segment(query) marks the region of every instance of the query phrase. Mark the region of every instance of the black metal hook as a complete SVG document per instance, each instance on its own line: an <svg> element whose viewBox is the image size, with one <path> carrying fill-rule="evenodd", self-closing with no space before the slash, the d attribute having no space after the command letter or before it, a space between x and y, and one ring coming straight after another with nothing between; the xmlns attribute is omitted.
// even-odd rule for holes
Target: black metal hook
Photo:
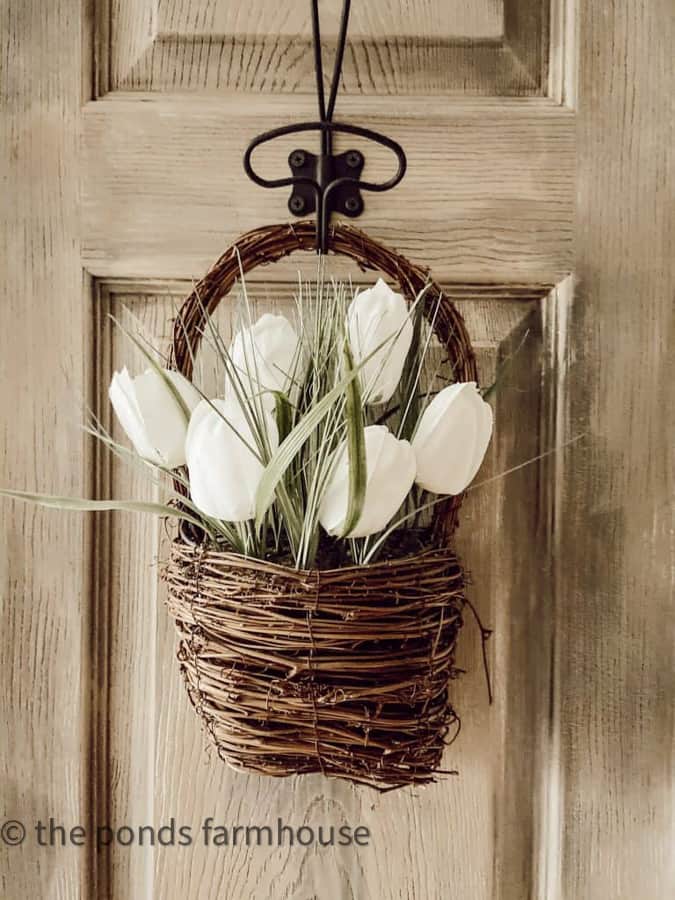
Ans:
<svg viewBox="0 0 675 900"><path fill-rule="evenodd" d="M293 186L293 191L289 200L289 209L294 215L303 216L316 211L317 219L317 252L327 253L330 216L335 210L351 217L356 217L364 210L360 191L383 192L395 187L404 176L407 163L404 151L397 142L373 130L353 125L332 122L342 68L351 1L344 0L340 29L328 102L326 107L324 87L318 0L311 0L316 82L320 121L299 123L270 130L253 139L245 151L243 163L247 175L257 184L266 188ZM254 150L261 145L282 136L307 131L319 131L321 135L321 149L318 155L299 149L290 153L289 162L292 173L290 177L274 179L263 178L254 171L251 160ZM363 154L355 149L337 155L333 153L333 136L335 132L355 135L380 144L393 152L398 159L398 167L394 176L386 181L378 183L361 180L360 176L365 164Z"/></svg>

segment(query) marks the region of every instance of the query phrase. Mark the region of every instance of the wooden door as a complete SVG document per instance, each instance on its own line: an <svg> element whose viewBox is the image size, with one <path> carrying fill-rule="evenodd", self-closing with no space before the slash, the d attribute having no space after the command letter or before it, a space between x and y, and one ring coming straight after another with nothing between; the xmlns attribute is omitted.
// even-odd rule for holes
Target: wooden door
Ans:
<svg viewBox="0 0 675 900"><path fill-rule="evenodd" d="M487 384L503 359L514 356L495 399L496 435L485 469L463 512L458 544L472 577L471 600L496 631L489 647L497 700L486 705L478 633L467 624L459 662L469 673L450 688L463 726L445 761L460 773L427 788L383 794L314 777L278 781L232 773L210 752L180 683L157 574L164 527L126 514L91 518L2 504L2 815L28 828L22 846L1 846L0 893L6 898L311 898L501 900L659 900L670 895L668 776L672 735L672 635L668 595L668 469L664 403L670 384L668 272L674 244L668 220L667 5L581 0L355 0L337 118L381 129L404 144L409 172L395 193L367 197L362 227L428 266L462 306ZM221 0L7 0L2 7L3 166L2 483L56 493L131 496L147 489L119 465L103 461L77 430L86 403L103 411L109 375L130 357L110 329L107 313L137 316L157 342L166 341L175 303L236 235L256 225L287 219L286 196L256 189L244 176L240 158L249 139L266 128L315 116L307 3ZM207 815L223 825L364 825L371 834L367 848L204 847L198 829ZM173 819L196 836L191 846L93 846L93 826L163 826ZM257 274L252 287L262 305L288 302L293 264ZM39 847L33 826L51 816L56 824L89 828L84 846ZM327 52L335 42L338 3L321 3ZM265 171L282 176L287 148L274 146L262 153ZM387 172L385 156L367 149L368 176Z"/></svg>

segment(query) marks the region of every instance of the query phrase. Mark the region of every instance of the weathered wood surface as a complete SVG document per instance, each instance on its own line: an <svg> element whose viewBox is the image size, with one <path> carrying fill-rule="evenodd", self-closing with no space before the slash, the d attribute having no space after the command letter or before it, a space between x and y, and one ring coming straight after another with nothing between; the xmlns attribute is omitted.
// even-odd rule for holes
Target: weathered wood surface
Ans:
<svg viewBox="0 0 675 900"><path fill-rule="evenodd" d="M0 148L0 272L0 485L80 496L91 488L91 477L85 464L83 435L79 429L82 397L87 393L87 368L83 348L89 340L90 311L79 251L77 126L82 93L81 42L79 5L65 0L50 3L28 0L0 6ZM22 820L28 832L23 846L9 847L0 842L0 895L8 900L36 897L67 900L78 896L88 856L81 848L36 849L33 825L41 818L77 824L87 806L82 763L86 757L89 693L93 686L82 676L87 654L90 607L89 570L83 563L87 550L87 521L79 515L39 510L2 499L0 503L0 818Z"/></svg>
<svg viewBox="0 0 675 900"><path fill-rule="evenodd" d="M372 790L316 777L277 780L232 772L215 756L186 697L174 657L175 636L156 584L159 530L137 516L113 516L107 578L98 600L109 612L102 649L109 655L107 705L98 712L107 721L109 753L101 774L114 773L108 813L117 821L177 822L190 825L197 840L192 848L118 848L109 853L107 877L112 897L132 897L137 884L153 885L149 896L168 896L178 885L181 895L208 900L225 885L234 896L287 898L320 896L323 900L449 896L519 898L531 878L533 831L532 805L542 760L533 741L537 717L544 717L548 701L549 659L539 635L548 613L539 585L537 553L522 561L521 546L535 547L542 540L545 511L518 498L536 494L537 464L494 482L489 478L539 453L542 354L539 304L523 290L508 299L465 299L460 302L476 347L483 383L492 383L500 358L519 350L495 403L499 421L520 423L500 445L495 444L463 511L459 548L467 567L475 576L470 595L484 619L497 629L489 654L499 698L492 709L487 704L478 632L468 611L458 662L469 674L451 685L452 696L462 719L462 736L447 752L444 765L461 773L431 787L379 795ZM109 349L100 358L101 409L108 407L104 389L113 367L142 364L123 337L110 328L109 311L133 329L140 325L154 346L165 347L170 339L170 319L189 282L156 294L151 286L105 285L100 296L101 345ZM210 848L199 845L199 824L209 815L222 824L304 824L364 824L372 834L370 848ZM118 496L154 496L143 470L115 462L100 489ZM269 282L250 286L254 308L291 311L291 287ZM211 352L202 359L208 392L218 392ZM235 298L218 312L223 334L228 336ZM452 293L471 295L470 287L448 286ZM305 274L311 277L312 257L304 259Z"/></svg>
<svg viewBox="0 0 675 900"><path fill-rule="evenodd" d="M583 432L584 440L475 494L465 509L461 549L474 568L475 598L497 631L491 649L500 694L492 712L485 709L476 641L464 640L465 664L474 674L455 685L466 732L454 748L463 778L413 795L364 799L359 790L308 779L278 787L210 765L173 666L170 628L155 601L154 571L129 565L156 552L158 534L129 517L98 521L94 567L86 521L73 514L44 513L2 501L2 612L0 720L8 737L1 752L3 816L33 821L50 814L73 825L94 814L194 821L206 813L247 823L278 814L293 821L364 821L374 834L373 847L357 854L196 854L176 848L111 856L110 865L82 851L0 847L0 892L11 900L107 896L106 878L116 898L174 895L206 899L228 890L235 896L401 898L537 896L546 900L661 900L672 892L672 551L672 423L667 393L672 383L672 121L667 93L671 15L665 0L648 7L621 0L610 7L581 0L553 3L554 46L546 79L551 100L470 102L449 92L537 94L542 51L507 28L507 43L425 45L421 38L358 42L344 79L349 92L416 95L349 99L349 118L372 121L402 138L415 166L399 190L370 204L365 226L433 267L439 277L475 283L463 291L484 369L517 344L524 327L536 334L497 401L509 423L486 464L491 472ZM93 488L95 469L76 430L84 398L101 392L118 348L101 342L106 329L91 311L98 295L81 266L100 277L150 279L150 286L111 285L114 294L156 295L168 279L197 277L239 230L285 216L285 199L246 185L238 165L248 137L294 114L314 116L309 67L275 78L271 73L285 64L251 41L249 56L225 54L226 43L210 36L157 40L160 19L189 6L130 4L117 61L106 56L103 4L10 2L3 7L0 78L5 199L0 211L4 273L0 334L2 483L79 494ZM522 314L521 284L559 284L536 313ZM93 32L97 32L98 93L114 92L78 117L81 101L90 99ZM535 0L511 5L504 22L546 23ZM223 98L160 96L184 88L200 93L223 88L233 116L223 115ZM162 329L167 298L145 310L152 329ZM257 91L301 92L266 105ZM99 485L131 486L102 469ZM506 46L510 55L507 76L496 61ZM82 212L85 254L80 256L78 217ZM576 189L572 170L575 139L579 150ZM575 115L550 101L579 105Z"/></svg>
<svg viewBox="0 0 675 900"><path fill-rule="evenodd" d="M97 35L99 51L99 94L119 90L186 91L245 91L270 93L310 93L315 89L310 20L306 0L294 0L275 6L261 0L244 4L189 0L153 4L152 0L99 0ZM366 4L353 4L341 87L348 94L448 93L519 96L542 93L547 53L545 4L524 0L453 0L449 2L375 0ZM322 39L326 52L335 49L341 2L321 3Z"/></svg>
<svg viewBox="0 0 675 900"><path fill-rule="evenodd" d="M501 37L504 26L504 3L500 0L447 0L443 3L427 0L375 0L367 4L354 3L350 14L349 39L400 36L410 38L466 37L473 38ZM311 23L306 0L289 0L285 4L272 7L263 0L253 0L245 6L214 3L209 0L168 0L159 4L156 19L156 30L158 34L255 36L278 35L311 39ZM342 3L321 2L320 7L322 37L336 39L339 28Z"/></svg>
<svg viewBox="0 0 675 900"><path fill-rule="evenodd" d="M358 224L407 255L431 265L438 279L541 282L556 283L571 269L573 260L574 120L571 113L546 101L467 101L444 105L410 98L367 100L350 101L350 118L379 129L401 142L408 152L408 175L392 193L365 195L366 212ZM238 235L254 225L288 219L287 190L267 191L252 184L243 172L241 157L250 139L267 128L314 116L311 98L288 101L283 109L272 99L231 98L224 107L222 101L179 99L163 100L147 94L147 103L130 96L91 103L85 108L83 140L86 178L83 185L84 255L90 270L104 276L198 277ZM287 155L299 141L293 136L262 148L254 158L255 169L267 177L285 177ZM365 175L374 180L385 180L396 170L392 154L368 145Z"/></svg>
<svg viewBox="0 0 675 900"><path fill-rule="evenodd" d="M673 651L673 401L673 262L674 256L671 74L673 34L672 6L663 0L653 4L580 2L579 68L576 294L561 325L564 366L560 415L562 434L585 432L588 438L566 452L560 477L556 548L556 592L559 611L558 663L562 805L560 810L562 897L662 900L675 890L673 863L673 693L675 686Z"/></svg>

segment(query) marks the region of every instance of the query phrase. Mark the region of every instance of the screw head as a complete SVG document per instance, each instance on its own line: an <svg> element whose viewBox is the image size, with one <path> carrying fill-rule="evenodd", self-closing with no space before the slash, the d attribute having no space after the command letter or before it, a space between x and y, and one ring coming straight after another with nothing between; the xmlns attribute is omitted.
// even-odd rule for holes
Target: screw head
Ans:
<svg viewBox="0 0 675 900"><path fill-rule="evenodd" d="M305 207L305 202L302 196L297 194L293 194L289 201L289 208L291 212L296 214L300 214L304 211Z"/></svg>
<svg viewBox="0 0 675 900"><path fill-rule="evenodd" d="M289 163L292 168L298 168L304 165L306 160L306 153L302 150L294 150L289 156Z"/></svg>
<svg viewBox="0 0 675 900"><path fill-rule="evenodd" d="M363 164L363 156L359 151L355 150L351 150L346 153L345 157L345 161L347 165L351 168L357 168Z"/></svg>
<svg viewBox="0 0 675 900"><path fill-rule="evenodd" d="M345 201L345 211L348 213L355 214L360 211L361 205L357 197L353 196L349 196Z"/></svg>

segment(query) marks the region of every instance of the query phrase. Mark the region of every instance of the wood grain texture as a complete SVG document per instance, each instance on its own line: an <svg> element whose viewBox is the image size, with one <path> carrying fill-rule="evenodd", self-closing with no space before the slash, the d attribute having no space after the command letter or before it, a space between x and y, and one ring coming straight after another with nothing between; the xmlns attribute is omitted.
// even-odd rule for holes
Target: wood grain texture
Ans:
<svg viewBox="0 0 675 900"><path fill-rule="evenodd" d="M589 2L580 3L578 125L577 291L562 320L566 387L561 398L561 433L587 432L588 438L565 454L557 526L557 594L560 613L559 666L563 809L562 814L562 897L662 900L673 893L673 688L673 467L673 260L674 256L671 74L673 34L672 6L664 0L649 5L620 0L609 7Z"/></svg>
<svg viewBox="0 0 675 900"><path fill-rule="evenodd" d="M156 786L154 776L158 711L166 701L160 690L169 674L169 658L156 653L157 616L163 614L158 601L158 562L163 526L155 517L130 514L98 516L96 529L100 573L94 602L99 612L93 673L102 690L91 726L98 736L97 755L90 760L93 777L100 789L94 812L99 823L161 826L155 816ZM146 363L138 350L111 324L111 314L132 332L138 327L133 315L141 317L149 334L167 337L172 306L165 300L154 298L124 298L141 302L117 303L105 286L100 286L96 294L97 339L91 361L97 371L98 394L93 404L98 416L116 440L127 445L126 437L112 414L106 393L113 369L128 365L131 371L142 371ZM135 853L115 842L97 855L97 872L88 887L93 897L130 898L143 895L145 888L152 884L154 848L150 845L138 846ZM161 493L148 477L148 469L141 464L130 465L114 460L103 447L96 491L98 497L129 497L158 501ZM145 559L145 564L129 566L129 560Z"/></svg>
<svg viewBox="0 0 675 900"><path fill-rule="evenodd" d="M533 0L512 0L505 4L504 17L504 40L524 70L539 87L547 82L549 45L549 12L551 8L557 10L564 6L565 0L548 0L548 2L533 2Z"/></svg>
<svg viewBox="0 0 675 900"><path fill-rule="evenodd" d="M578 65L578 42L577 37L579 0L558 0L550 5L548 16L549 26L549 51L547 55L547 80L546 95L556 102L572 109L576 107L576 89Z"/></svg>
<svg viewBox="0 0 675 900"><path fill-rule="evenodd" d="M408 152L408 174L394 193L366 195L366 212L360 221L376 238L433 267L437 279L555 282L570 271L573 251L574 127L573 115L549 103L516 101L454 103L440 108L433 100L380 98L350 101L350 115L398 139ZM253 186L242 172L241 156L250 138L268 127L314 115L310 99L288 101L282 110L271 100L230 99L226 116L221 101L158 100L145 94L147 102L121 98L89 104L84 111L85 182L83 187L84 253L89 270L100 276L198 277L237 235L261 223L288 219L286 190L268 191ZM286 155L297 143L297 135L265 146L255 158L257 170L270 177L284 176ZM385 178L393 171L391 153L363 146L367 156L366 177Z"/></svg>
<svg viewBox="0 0 675 900"><path fill-rule="evenodd" d="M350 14L349 35L355 38L389 37L393 36L431 38L439 37L498 38L503 34L504 0L447 0L441 4L430 0L374 0L367 4L354 3ZM156 21L158 33L184 37L192 35L264 36L271 35L311 38L310 4L304 0L289 0L284 4L271 6L263 0L255 0L245 5L217 3L212 0L158 0ZM319 3L322 37L335 40L339 30L342 2Z"/></svg>
<svg viewBox="0 0 675 900"><path fill-rule="evenodd" d="M428 788L379 795L369 789L313 777L276 780L231 772L213 753L188 702L174 660L174 633L165 610L158 606L156 575L157 531L134 516L113 516L107 633L110 662L107 720L110 734L111 809L119 821L143 819L159 825L171 819L191 826L196 836L205 815L224 825L276 823L278 816L291 825L362 824L371 830L372 846L362 849L208 847L124 848L112 852L108 861L111 897L179 895L208 900L223 891L255 900L321 896L322 900L456 897L521 899L530 882L534 835L533 797L541 759L531 746L537 720L544 718L548 701L549 659L544 642L533 639L546 624L547 609L538 586L538 546L545 523L536 504L521 504L517 498L536 490L538 465L529 466L510 476L475 487L464 509L459 548L474 579L470 597L496 632L490 655L499 698L493 709L487 706L477 630L468 614L458 662L469 674L450 687L463 721L462 735L446 754L446 766L459 769L460 775ZM502 301L485 289L472 299L460 300L475 346L484 383L492 381L500 359L520 348L497 397L497 421L519 421L507 440L495 445L477 481L481 482L538 454L542 355L540 305L523 290ZM155 343L167 342L180 283L165 286L109 284L101 293L104 306L123 316L136 315ZM251 286L256 309L290 310L291 287L269 281ZM118 494L153 496L146 482L116 462L110 483ZM101 365L120 366L132 358L125 343L113 338L112 353ZM224 304L219 320L226 334L233 305ZM468 297L470 286L448 285L449 294ZM528 566L520 562L523 543L533 549ZM203 361L207 384L211 370L207 353ZM108 371L101 372L100 385L107 383ZM497 541L503 553L492 552ZM218 390L211 375L210 390Z"/></svg>
<svg viewBox="0 0 675 900"><path fill-rule="evenodd" d="M0 893L10 899L87 897L216 896L357 898L537 897L541 900L663 900L671 891L673 717L671 457L672 313L672 121L666 89L673 18L666 2L568 0L554 4L548 90L554 103L579 104L578 117L543 100L470 103L450 92L537 95L547 59L512 23L534 21L533 3L506 11L507 44L489 38L465 44L406 36L361 38L346 61L345 87L351 94L401 95L349 98L349 115L391 129L411 151L411 174L396 192L369 204L365 227L434 267L439 278L457 278L485 380L529 327L537 342L526 344L497 398L497 421L507 423L484 468L487 476L581 432L584 441L471 494L459 538L476 583L472 597L496 631L491 648L499 702L486 710L476 637L466 627L463 663L473 674L452 686L466 731L447 756L462 777L417 794L378 797L311 778L280 784L230 773L208 758L175 670L171 629L157 601L153 560L162 535L131 517L98 520L94 546L103 563L90 577L88 523L75 515L39 512L2 502L2 614L0 718L8 736L0 753L4 815L33 821L50 813L74 825L90 812L122 819L179 820L197 826L205 814L242 824L280 815L294 824L361 821L372 829L373 846L358 854L283 850L259 855L241 847L223 851L118 850L102 861L75 850L0 849ZM3 285L0 372L2 483L83 494L94 471L75 429L91 377L99 397L120 348L90 321L91 285L83 278L78 238L79 174L84 173L85 263L95 275L155 279L149 286L116 285L156 333L164 334L172 277L198 276L236 233L254 224L286 217L285 197L254 189L240 172L241 153L250 136L287 118L315 116L306 43L269 42L265 34L228 41L205 32L160 34L159 13L169 20L169 5L119 3L112 21L106 3L12 1L2 7L0 78L4 114L2 236ZM78 106L90 96L90 6L96 5L98 93L133 87L85 110L82 148L77 147ZM136 488L119 470L99 470L99 488ZM529 296L557 282L538 314ZM192 96L151 97L164 90L193 92ZM156 702L154 719L140 701L146 694ZM178 29L191 28L185 0ZM574 184L574 140L579 144L578 182ZM283 101L251 94L283 91ZM570 74L579 58L579 90Z"/></svg>
<svg viewBox="0 0 675 900"><path fill-rule="evenodd" d="M0 9L0 92L2 111L0 166L3 194L0 206L0 485L81 496L89 488L82 435L78 427L87 378L82 349L89 335L89 304L79 256L77 204L77 122L83 88L80 7L70 1L3 3ZM88 573L82 562L87 546L87 522L76 514L59 514L0 500L0 674L0 783L0 817L24 821L29 834L21 847L0 846L0 894L9 900L39 897L62 900L78 897L86 875L87 852L75 847L36 849L34 823L53 817L71 827L80 822L86 806L86 786L81 779L81 761L87 747L88 694L91 688L83 669L88 643Z"/></svg>
<svg viewBox="0 0 675 900"><path fill-rule="evenodd" d="M314 91L309 5L305 0L294 0L274 7L260 0L247 4L217 3L207 0L171 0L155 4L150 0L99 0L97 16L101 55L98 80L100 94L121 89L169 91L237 90L292 93ZM455 92L513 96L541 94L548 42L543 0L494 0L438 2L399 0L395 3L380 1L353 6L342 88L350 94ZM341 8L340 3L323 3L321 9L324 52L333 53Z"/></svg>

